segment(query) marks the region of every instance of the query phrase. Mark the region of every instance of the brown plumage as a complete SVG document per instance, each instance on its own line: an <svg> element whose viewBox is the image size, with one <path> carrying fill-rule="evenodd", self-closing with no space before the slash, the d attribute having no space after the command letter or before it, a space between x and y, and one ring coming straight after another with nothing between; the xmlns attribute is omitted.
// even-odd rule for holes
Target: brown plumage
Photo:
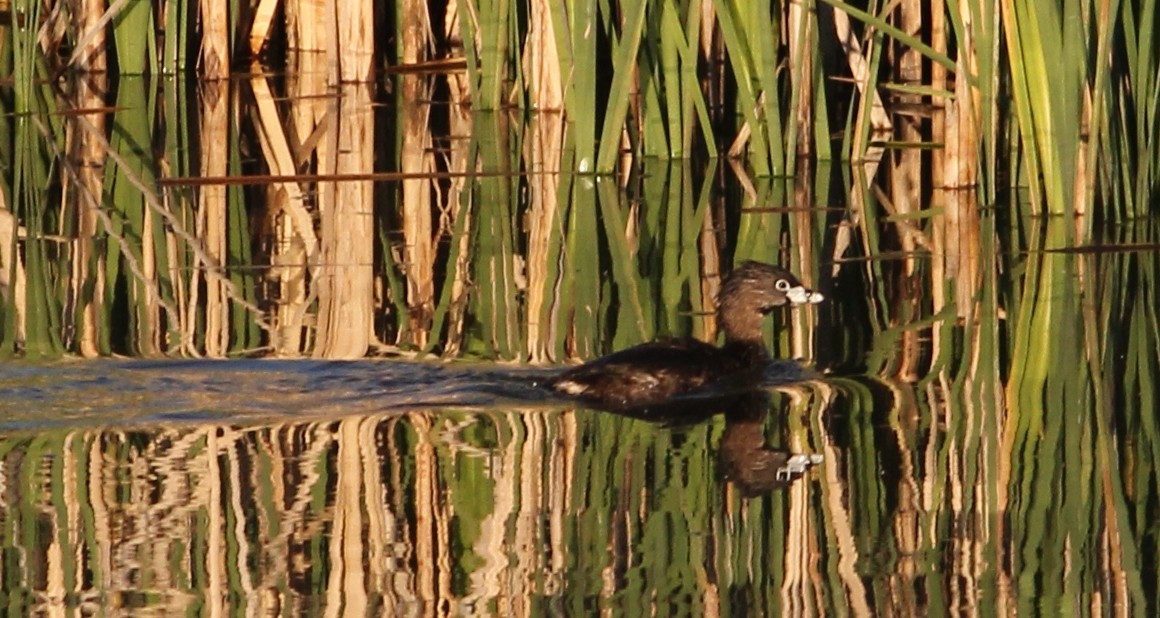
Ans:
<svg viewBox="0 0 1160 618"><path fill-rule="evenodd" d="M721 348L697 340L687 339L647 343L623 350L565 371L548 382L548 386L559 393L579 398L605 408L620 409L652 405L682 394L695 392L713 385L729 386L731 380L753 382L770 359L762 338L762 319L777 306L820 302L823 296L806 288L791 273L779 267L747 260L723 280L718 299L717 318L726 340Z"/></svg>

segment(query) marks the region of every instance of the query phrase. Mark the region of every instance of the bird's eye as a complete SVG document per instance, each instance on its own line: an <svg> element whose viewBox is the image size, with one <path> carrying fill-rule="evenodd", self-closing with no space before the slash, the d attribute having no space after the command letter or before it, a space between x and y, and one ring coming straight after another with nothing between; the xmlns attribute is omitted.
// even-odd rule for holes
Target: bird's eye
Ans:
<svg viewBox="0 0 1160 618"><path fill-rule="evenodd" d="M775 288L778 290L783 292L787 291L792 287L789 281L784 279L780 279L775 282Z"/></svg>

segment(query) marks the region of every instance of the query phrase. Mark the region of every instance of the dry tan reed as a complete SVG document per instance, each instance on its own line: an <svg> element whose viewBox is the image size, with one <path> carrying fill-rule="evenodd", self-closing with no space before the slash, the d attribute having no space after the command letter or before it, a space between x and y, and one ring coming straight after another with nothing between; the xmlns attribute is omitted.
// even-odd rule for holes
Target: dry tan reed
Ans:
<svg viewBox="0 0 1160 618"><path fill-rule="evenodd" d="M19 228L16 218L3 202L3 192L0 192L0 298L10 306L15 313L16 335L23 342L26 338L27 289L26 272L19 252L14 250L17 245L16 240Z"/></svg>
<svg viewBox="0 0 1160 618"><path fill-rule="evenodd" d="M73 245L71 266L74 274L70 287L66 313L80 317L75 339L77 352L83 357L92 358L101 354L98 342L99 316L102 312L105 301L105 262L96 255L93 240L100 228L97 211L89 206L83 195L99 195L103 192L105 152L104 145L89 132L75 128L69 132L70 143L66 147L71 159L76 162L77 182L67 194L66 201L76 224L76 239ZM75 107L82 110L102 108L108 92L108 78L100 71L77 81ZM97 132L103 133L106 125L106 114L94 113L86 117ZM104 62L103 50L99 59L94 55L85 55L93 63ZM86 296L84 288L87 281L94 281L91 293Z"/></svg>
<svg viewBox="0 0 1160 618"><path fill-rule="evenodd" d="M227 173L229 156L230 106L228 85L220 82L207 82L201 90L200 129L201 142L200 173L206 176L223 176ZM227 203L226 186L210 185L201 188L198 195L197 237L202 240L207 254L219 264L227 264ZM229 349L229 295L222 278L218 277L206 281L204 307L206 323L205 354L214 357L224 356ZM199 306L200 272L195 270L190 288L190 307Z"/></svg>
<svg viewBox="0 0 1160 618"><path fill-rule="evenodd" d="M228 78L232 67L231 63L230 42L232 35L229 25L230 3L226 0L204 0L198 3L202 35L200 48L199 73L207 80L220 80Z"/></svg>
<svg viewBox="0 0 1160 618"><path fill-rule="evenodd" d="M321 225L319 259L314 290L318 296L318 332L314 355L328 358L362 358L368 350L373 329L373 184L368 180L353 182L321 183L318 193L318 208ZM374 120L371 103L371 89L367 84L344 85L341 96L329 99L334 104L327 116L329 128L318 152L320 170L324 173L368 173L374 170Z"/></svg>

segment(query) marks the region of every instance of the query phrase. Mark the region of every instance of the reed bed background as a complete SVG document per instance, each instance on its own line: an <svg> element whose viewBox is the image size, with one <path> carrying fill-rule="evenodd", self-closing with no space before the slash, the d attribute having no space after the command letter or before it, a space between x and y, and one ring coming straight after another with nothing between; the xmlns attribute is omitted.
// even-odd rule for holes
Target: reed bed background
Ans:
<svg viewBox="0 0 1160 618"><path fill-rule="evenodd" d="M28 358L131 356L414 356L548 364L582 359L658 336L717 337L711 311L721 273L745 257L785 263L830 297L817 311L775 316L769 342L778 356L807 358L836 376L779 399L766 433L827 457L819 481L788 494L745 501L727 493L702 446L721 441L723 420L694 429L688 443L634 421L583 421L580 413L414 411L410 416L248 427L215 424L139 432L66 430L0 440L7 493L2 545L27 561L4 570L5 590L28 590L22 609L93 603L146 577L170 603L319 603L323 590L348 604L474 602L534 611L560 589L610 605L651 597L661 579L697 593L696 603L862 613L1031 612L1081 599L1080 610L1100 615L1112 607L1153 614L1158 601L1144 578L1157 571L1157 269L1157 109L1160 93L1155 2L845 3L396 3L393 12L346 14L321 4L260 2L253 6L125 3L106 9L11 2L0 25L0 278L3 354ZM179 531L155 554L112 522ZM700 565L709 564L753 585L718 589ZM192 478L173 500L152 481ZM575 568L609 562L612 583ZM252 564L286 565L286 572L252 572ZM524 553L495 558L495 541ZM535 538L560 551L531 555ZM141 512L135 497L159 498Z"/></svg>
<svg viewBox="0 0 1160 618"><path fill-rule="evenodd" d="M980 282L981 212L992 209L1006 222L1044 215L1067 215L1075 225L1051 226L1050 248L1090 243L1118 222L1155 214L1160 61L1150 39L1158 18L1153 2L1045 6L999 3L852 5L833 0L816 5L713 2L398 4L392 10L267 1L249 5L167 3L164 7L12 4L0 50L5 86L3 207L8 255L3 264L5 350L36 354L258 354L360 357L373 350L545 361L590 355L594 342L582 340L602 318L627 331L613 342L656 334L642 321L658 291L698 311L712 300L716 278L732 255L789 259L757 246L782 243L762 234L789 223L796 253L791 265L806 270L883 251L932 255L928 301L936 312L950 301L961 319ZM838 206L847 212L784 217L768 230L737 214L752 206L786 206ZM712 319L680 320L670 312L662 329L712 337ZM610 265L625 296L612 315L598 280ZM653 160L685 161L659 181ZM794 197L764 192L793 175ZM918 276L922 265L908 257L906 276ZM669 217L695 199L693 214Z"/></svg>

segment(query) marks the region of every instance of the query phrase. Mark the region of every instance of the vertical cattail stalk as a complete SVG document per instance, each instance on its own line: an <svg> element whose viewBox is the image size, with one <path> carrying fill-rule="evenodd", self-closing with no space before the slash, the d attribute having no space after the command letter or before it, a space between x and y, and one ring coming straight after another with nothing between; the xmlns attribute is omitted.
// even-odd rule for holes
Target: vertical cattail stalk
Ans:
<svg viewBox="0 0 1160 618"><path fill-rule="evenodd" d="M549 272L553 262L552 239L558 238L557 229L559 223L556 218L564 142L563 89L560 71L561 61L552 27L553 6L548 1L538 1L531 8L528 41L525 54L525 64L535 112L531 120L525 144L525 155L529 168L528 184L529 188L527 268L527 354L532 361L549 360L554 322L545 307L551 303L554 284Z"/></svg>
<svg viewBox="0 0 1160 618"><path fill-rule="evenodd" d="M228 78L231 66L229 44L231 34L229 27L230 3L225 0L205 0L200 3L201 10L202 32L201 77L208 80L218 80Z"/></svg>
<svg viewBox="0 0 1160 618"><path fill-rule="evenodd" d="M318 298L318 332L314 356L329 358L359 358L366 354L373 331L373 183L369 180L319 183L319 212L321 221L319 262L314 283ZM326 140L328 144L324 150L320 147L320 174L370 174L373 170L374 156L373 137L374 123L370 84L353 84L342 87L341 96L334 98Z"/></svg>
<svg viewBox="0 0 1160 618"><path fill-rule="evenodd" d="M276 354L294 356L301 352L301 338L306 308L304 287L307 267L317 260L318 242L311 214L306 209L306 195L301 186L292 180L273 184L268 190L274 197L271 205L275 242L271 251L271 276L281 288L275 311L275 322L271 345ZM249 81L254 97L253 120L259 144L267 166L273 174L287 177L296 174L295 158L275 103L267 77L259 75ZM325 73L316 72L300 75L293 84L310 89L309 83L325 85ZM312 108L318 100L306 98L295 98L293 110L299 110L301 105L311 106L310 112L322 117L325 113ZM300 114L295 117L300 128L303 124ZM310 132L314 125L306 125Z"/></svg>
<svg viewBox="0 0 1160 618"><path fill-rule="evenodd" d="M216 262L204 265L206 278L205 319L205 353L212 357L221 357L228 351L230 338L229 297L225 279L219 274L210 274L214 270L227 265L227 213L226 186L219 184L206 184L199 188L198 235L202 241L206 254ZM203 177L221 177L227 174L229 155L229 81L204 82L200 98L201 108L200 123L201 153L200 172Z"/></svg>
<svg viewBox="0 0 1160 618"><path fill-rule="evenodd" d="M230 28L229 5L223 0L201 1L202 19L202 75L206 81L202 89L202 104L201 127L202 148L201 175L213 177L225 176L230 157L230 111L229 106L230 78ZM226 188L217 184L206 184L198 195L198 231L205 247L205 251L217 264L205 264L206 270L226 265ZM211 275L206 271L205 300L205 354L211 356L223 356L230 346L230 302L223 277Z"/></svg>
<svg viewBox="0 0 1160 618"><path fill-rule="evenodd" d="M336 57L331 63L331 82L349 83L354 82L360 83L369 81L372 75L374 48L374 39L372 29L374 23L373 10L374 2L335 2L333 11L334 26L331 30L337 38L328 49Z"/></svg>
<svg viewBox="0 0 1160 618"><path fill-rule="evenodd" d="M432 222L430 181L419 176L435 171L430 151L432 141L428 125L430 110L430 85L426 76L410 73L401 77L401 127L400 172L417 175L402 182L403 205L404 266L407 279L407 296L411 322L407 330L412 344L422 347L427 343L434 304L434 264L435 252ZM399 16L402 21L401 60L407 66L427 59L428 23L427 4L419 0L404 0L399 8Z"/></svg>

